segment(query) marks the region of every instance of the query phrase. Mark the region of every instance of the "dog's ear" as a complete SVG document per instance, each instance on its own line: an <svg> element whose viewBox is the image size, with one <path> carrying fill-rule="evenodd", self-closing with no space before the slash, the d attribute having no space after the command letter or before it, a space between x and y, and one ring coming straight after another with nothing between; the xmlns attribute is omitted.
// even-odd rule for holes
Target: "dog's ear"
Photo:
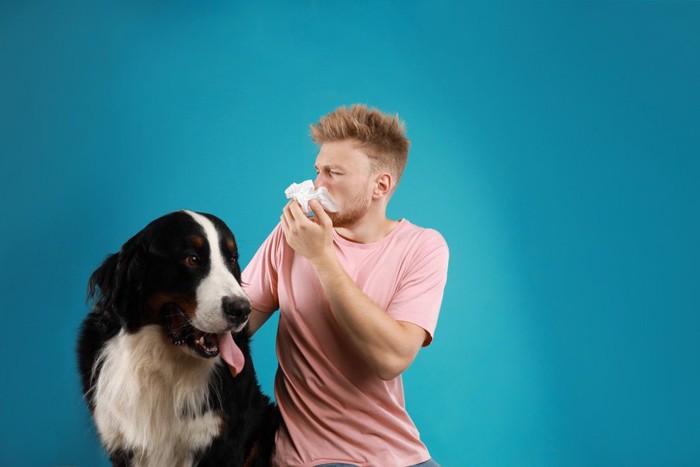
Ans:
<svg viewBox="0 0 700 467"><path fill-rule="evenodd" d="M88 284L88 300L93 299L103 310L115 313L124 321L128 328L133 328L135 324L133 320L139 316L138 309L143 281L143 263L142 259L144 252L142 241L143 233L139 233L126 242L118 253L109 255L97 270L93 271Z"/></svg>
<svg viewBox="0 0 700 467"><path fill-rule="evenodd" d="M109 255L103 262L100 267L91 274L88 284L88 291L87 295L88 301L93 300L100 304L104 304L111 303L116 280L115 278L119 261L119 253Z"/></svg>

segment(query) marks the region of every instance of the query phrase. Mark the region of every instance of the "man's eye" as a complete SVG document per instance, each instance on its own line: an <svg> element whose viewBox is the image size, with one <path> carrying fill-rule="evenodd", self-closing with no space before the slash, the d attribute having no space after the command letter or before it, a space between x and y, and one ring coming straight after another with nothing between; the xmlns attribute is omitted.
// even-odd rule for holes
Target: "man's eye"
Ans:
<svg viewBox="0 0 700 467"><path fill-rule="evenodd" d="M198 256L196 255L191 255L187 257L186 257L184 261L186 266L191 267L196 267L200 265L200 260Z"/></svg>

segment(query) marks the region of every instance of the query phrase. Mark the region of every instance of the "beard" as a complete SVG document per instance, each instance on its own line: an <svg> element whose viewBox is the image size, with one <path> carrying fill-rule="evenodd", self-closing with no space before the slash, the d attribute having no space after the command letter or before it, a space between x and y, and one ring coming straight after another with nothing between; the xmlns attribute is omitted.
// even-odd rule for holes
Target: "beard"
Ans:
<svg viewBox="0 0 700 467"><path fill-rule="evenodd" d="M368 211L371 201L364 193L360 192L336 213L327 213L332 221L334 228L346 228L358 222Z"/></svg>

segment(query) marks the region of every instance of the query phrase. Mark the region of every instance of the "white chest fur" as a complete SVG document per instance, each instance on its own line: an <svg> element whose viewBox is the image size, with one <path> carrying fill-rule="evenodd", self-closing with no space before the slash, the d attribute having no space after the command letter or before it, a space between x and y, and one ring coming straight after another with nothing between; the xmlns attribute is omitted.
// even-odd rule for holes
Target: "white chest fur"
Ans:
<svg viewBox="0 0 700 467"><path fill-rule="evenodd" d="M108 449L125 448L134 452L134 464L146 466L192 466L194 452L208 446L220 430L221 418L213 412L206 410L209 396L208 382L211 372L219 359L202 360L188 355L170 344L164 337L160 328L155 326L146 326L137 333L129 335L123 331L108 342L98 361L102 367L94 388L95 413L94 417L101 439Z"/></svg>

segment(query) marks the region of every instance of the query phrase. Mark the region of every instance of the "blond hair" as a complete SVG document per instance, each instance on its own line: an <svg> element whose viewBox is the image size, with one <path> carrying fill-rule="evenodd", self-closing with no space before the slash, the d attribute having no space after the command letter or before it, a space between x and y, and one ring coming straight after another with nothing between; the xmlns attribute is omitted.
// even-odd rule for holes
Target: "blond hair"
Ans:
<svg viewBox="0 0 700 467"><path fill-rule="evenodd" d="M398 114L388 115L374 108L369 108L361 103L346 108L342 106L323 117L315 124L310 125L312 140L319 145L328 142L335 142L349 139L354 140L360 145L370 159L373 172L381 169L387 170L394 176L397 183L401 176L406 165L410 143L405 134L405 124L399 120Z"/></svg>

